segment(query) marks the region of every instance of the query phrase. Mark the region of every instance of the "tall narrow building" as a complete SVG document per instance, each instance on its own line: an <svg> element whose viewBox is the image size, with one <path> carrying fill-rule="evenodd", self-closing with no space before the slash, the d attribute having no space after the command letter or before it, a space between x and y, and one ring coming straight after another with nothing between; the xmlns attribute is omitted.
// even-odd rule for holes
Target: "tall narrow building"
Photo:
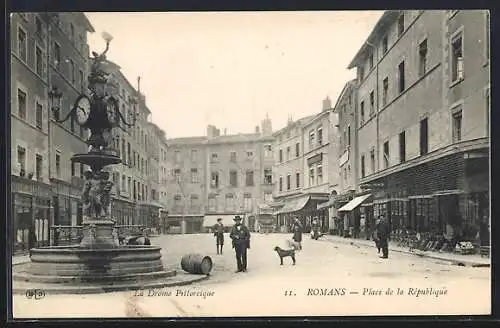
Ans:
<svg viewBox="0 0 500 328"><path fill-rule="evenodd" d="M87 32L95 32L84 13L18 13L11 15L11 93L12 105L11 109L12 181L12 203L14 227L14 251L24 251L31 247L50 244L50 227L54 225L76 226L81 220L81 209L79 197L84 167L71 163L70 159L73 154L87 150L84 140L86 133L71 119L62 124L56 123L54 118L63 118L71 109L78 95L86 89L89 52L87 42ZM52 96L59 93L62 97L58 98Z"/></svg>

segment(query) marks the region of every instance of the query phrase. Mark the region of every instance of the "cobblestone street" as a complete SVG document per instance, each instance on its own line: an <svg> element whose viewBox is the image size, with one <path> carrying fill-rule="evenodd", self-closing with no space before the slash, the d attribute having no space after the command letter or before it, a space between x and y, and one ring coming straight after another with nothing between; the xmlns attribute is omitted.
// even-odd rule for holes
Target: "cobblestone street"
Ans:
<svg viewBox="0 0 500 328"><path fill-rule="evenodd" d="M194 285L150 291L144 291L144 296L133 297L134 292L125 292L96 295L56 295L48 297L36 305L20 296L14 296L14 307L16 315L40 312L39 317L50 316L50 310L57 311L56 305L64 300L67 316L95 315L102 312L102 316L125 316L127 300L133 299L142 316L237 316L308 315L356 315L405 313L410 314L471 314L490 313L490 268L461 267L445 262L392 251L388 260L380 259L375 249L325 240L313 241L304 233L303 250L297 253L297 266L292 266L290 258L285 258L285 264L281 267L273 246L285 246L289 234L253 234L251 248L248 253L248 273L235 273L235 258L226 235L224 255L217 255L212 234L166 235L153 238L153 243L162 246L165 267L179 269L182 255L192 252L201 253L212 257L214 265L210 279ZM208 296L182 296L189 291L204 293ZM394 291L392 295L385 294L389 287ZM97 307L101 302L112 306ZM404 295L396 295L398 287ZM464 300L475 299L473 304ZM54 308L46 303L54 302ZM87 305L94 310L86 311ZM290 292L293 296L284 296Z"/></svg>

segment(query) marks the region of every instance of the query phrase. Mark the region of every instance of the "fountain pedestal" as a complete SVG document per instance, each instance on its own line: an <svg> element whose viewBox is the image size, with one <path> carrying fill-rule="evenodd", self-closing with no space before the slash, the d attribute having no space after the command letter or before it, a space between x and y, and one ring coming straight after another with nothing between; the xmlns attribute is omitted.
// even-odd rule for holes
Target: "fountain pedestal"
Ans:
<svg viewBox="0 0 500 328"><path fill-rule="evenodd" d="M79 246L83 248L99 249L103 249L117 247L113 234L113 230L115 225L115 222L111 220L87 220L83 222L83 237Z"/></svg>

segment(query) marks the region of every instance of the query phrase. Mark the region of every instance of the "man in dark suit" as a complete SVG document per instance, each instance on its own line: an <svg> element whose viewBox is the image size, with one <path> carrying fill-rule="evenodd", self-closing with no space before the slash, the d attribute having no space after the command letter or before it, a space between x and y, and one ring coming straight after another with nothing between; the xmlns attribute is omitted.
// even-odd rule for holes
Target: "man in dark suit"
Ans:
<svg viewBox="0 0 500 328"><path fill-rule="evenodd" d="M389 231L389 227L383 215L380 215L377 223L376 230L377 237L379 242L378 247L382 248L382 254L381 258L387 259L388 257L388 243Z"/></svg>
<svg viewBox="0 0 500 328"><path fill-rule="evenodd" d="M301 250L302 248L302 244L301 246L302 239L303 227L300 221L299 217L296 216L292 225L293 236L292 239L299 244L299 249Z"/></svg>
<svg viewBox="0 0 500 328"><path fill-rule="evenodd" d="M222 223L222 219L220 218L218 218L216 223L213 228L214 230L214 237L216 237L217 254L222 254L222 250L224 242L224 227ZM220 252L219 249L219 245L220 247Z"/></svg>
<svg viewBox="0 0 500 328"><path fill-rule="evenodd" d="M232 242L233 248L235 248L237 264L237 268L236 272L247 272L247 251L250 247L250 233L247 227L242 224L242 219L239 215L234 218L235 223L231 230L230 235Z"/></svg>

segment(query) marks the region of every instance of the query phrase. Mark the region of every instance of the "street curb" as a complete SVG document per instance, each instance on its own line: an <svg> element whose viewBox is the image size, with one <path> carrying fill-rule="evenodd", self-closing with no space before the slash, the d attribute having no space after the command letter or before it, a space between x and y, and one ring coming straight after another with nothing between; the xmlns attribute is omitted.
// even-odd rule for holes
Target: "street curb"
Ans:
<svg viewBox="0 0 500 328"><path fill-rule="evenodd" d="M112 292L131 291L152 288L156 288L173 287L189 285L191 284L209 279L210 276L203 275L205 276L199 276L184 280L178 280L176 281L174 277L170 278L174 281L155 282L142 285L132 285L134 284L118 286L64 286L65 288L52 288L45 285L41 288L48 297L48 295L65 294L99 294ZM14 294L25 294L29 288L23 288L13 287L12 292Z"/></svg>
<svg viewBox="0 0 500 328"><path fill-rule="evenodd" d="M12 266L16 266L25 264L30 263L30 259L28 258L29 259L25 260L15 263L12 263Z"/></svg>
<svg viewBox="0 0 500 328"><path fill-rule="evenodd" d="M450 263L454 265L460 266L473 267L490 267L492 263L482 263L469 260L461 260L445 258L436 255L419 253L398 249L389 248L390 252L395 252L427 258L438 260ZM353 239L344 241L336 239L328 238L324 239L334 243L338 243L350 245L355 245L361 247L371 248L375 248L375 246L357 242L352 240Z"/></svg>

